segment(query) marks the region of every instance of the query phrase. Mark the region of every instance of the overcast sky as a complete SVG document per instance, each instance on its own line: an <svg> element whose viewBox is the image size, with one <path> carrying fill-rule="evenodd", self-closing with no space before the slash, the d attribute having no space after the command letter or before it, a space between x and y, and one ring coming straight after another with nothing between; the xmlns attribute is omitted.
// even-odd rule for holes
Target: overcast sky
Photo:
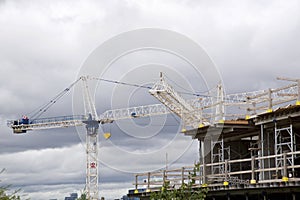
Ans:
<svg viewBox="0 0 300 200"><path fill-rule="evenodd" d="M84 138L84 133L73 128L30 132L22 135L13 135L11 130L6 127L6 120L18 118L23 114L28 113L48 101L75 80L84 62L93 50L104 42L121 33L141 28L156 28L172 30L188 37L202 46L215 64L224 82L225 89L228 93L257 90L275 87L282 84L274 79L278 76L300 78L300 25L300 1L294 0L252 1L254 0L200 1L195 0L175 1L148 1L144 0L112 1L11 1L0 0L0 120L0 168L7 168L0 178L3 182L22 189L22 193L33 200L56 198L61 199L70 193L83 191L85 181L85 155L84 142L79 138ZM192 164L198 159L197 142L181 135L179 118L173 116L153 118L152 127L147 127L148 119L140 119L132 129L126 127L127 120L116 124L103 126L103 132L112 131L112 138L106 141L100 135L100 195L109 199L118 198L127 193L127 189L133 188L134 172L164 168L166 152L170 157L170 167L178 167ZM148 91L130 89L131 99L126 99L125 104L143 105L158 102L146 92ZM137 69L133 74L140 77L134 80L133 75L124 78L122 71L110 70L106 77L122 78L128 82L143 84L149 84L149 78ZM49 112L51 116L72 114L72 96L70 93ZM99 91L96 104L98 113L104 112L112 97L109 85L103 85L106 89ZM119 61L119 65L128 64L130 59L141 58L142 55L130 56ZM120 157L119 149L125 150L129 153ZM180 66L180 61L174 57L173 64ZM147 59L151 58L157 63L154 52ZM141 129L145 138L140 136ZM163 128L160 121L165 121ZM166 55L160 54L161 59ZM179 76L172 76L176 80Z"/></svg>

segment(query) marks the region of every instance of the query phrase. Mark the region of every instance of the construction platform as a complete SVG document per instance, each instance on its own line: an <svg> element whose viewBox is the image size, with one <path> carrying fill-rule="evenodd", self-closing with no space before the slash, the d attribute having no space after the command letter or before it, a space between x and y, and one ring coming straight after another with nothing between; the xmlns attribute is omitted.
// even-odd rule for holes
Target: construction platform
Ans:
<svg viewBox="0 0 300 200"><path fill-rule="evenodd" d="M168 190L179 188L183 185L192 181L194 190L204 187L208 188L207 199L215 200L220 199L243 199L247 200L252 199L291 199L293 200L300 199L300 106L298 102L296 105L286 105L282 107L246 117L246 119L228 120L221 121L212 125L204 126L183 132L187 136L199 141L199 162L194 166L185 166L179 169L171 169L145 173L135 175L134 189L128 191L128 198L149 199L150 193L160 191L163 185L167 182L169 186Z"/></svg>

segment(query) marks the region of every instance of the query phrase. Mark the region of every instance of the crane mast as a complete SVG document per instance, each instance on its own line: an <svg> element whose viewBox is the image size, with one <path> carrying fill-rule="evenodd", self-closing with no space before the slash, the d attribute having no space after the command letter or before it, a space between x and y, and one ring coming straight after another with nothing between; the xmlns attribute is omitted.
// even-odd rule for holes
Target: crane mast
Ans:
<svg viewBox="0 0 300 200"><path fill-rule="evenodd" d="M98 133L99 127L98 118L96 110L94 101L90 94L89 87L87 81L88 77L81 77L82 81L83 91L83 96L85 115L86 121L83 121L84 124L86 124L86 148L87 158L86 181L86 195L87 199L92 200L99 200L98 175Z"/></svg>
<svg viewBox="0 0 300 200"><path fill-rule="evenodd" d="M86 124L87 135L86 133L86 150L87 156L86 187L86 193L87 199L92 200L98 200L99 196L98 181L98 133L99 125L98 121L94 120L91 118L87 119L89 120L83 122Z"/></svg>

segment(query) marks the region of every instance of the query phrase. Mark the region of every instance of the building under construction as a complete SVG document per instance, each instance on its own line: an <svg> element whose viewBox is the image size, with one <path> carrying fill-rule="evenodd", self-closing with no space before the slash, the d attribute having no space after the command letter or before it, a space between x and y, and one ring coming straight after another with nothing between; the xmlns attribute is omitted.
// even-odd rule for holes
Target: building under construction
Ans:
<svg viewBox="0 0 300 200"><path fill-rule="evenodd" d="M166 182L169 186L169 190L179 188L184 184L192 182L195 190L204 187L208 188L207 199L215 200L220 199L265 199L300 199L300 80L286 79L280 78L293 83L280 88L235 94L225 95L220 84L216 89L215 96L205 97L190 101L184 100L162 77L160 81L149 92L163 103L166 107L181 118L184 124L183 134L199 141L199 162L196 166L184 166L179 169L162 170L135 175L134 189L129 190L128 197L136 197L142 199L149 199L151 192L158 192Z"/></svg>

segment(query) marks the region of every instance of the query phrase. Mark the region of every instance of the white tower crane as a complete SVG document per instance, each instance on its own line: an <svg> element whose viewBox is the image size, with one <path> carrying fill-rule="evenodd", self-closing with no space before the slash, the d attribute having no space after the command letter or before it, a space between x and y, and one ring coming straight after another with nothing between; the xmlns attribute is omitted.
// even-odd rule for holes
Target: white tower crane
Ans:
<svg viewBox="0 0 300 200"><path fill-rule="evenodd" d="M150 116L168 114L169 112L167 108L161 104L157 104L112 110L108 110L98 117L96 110L94 101L90 94L88 82L89 76L82 76L62 92L52 99L49 103L38 109L38 112L35 113L29 118L25 116L21 119L15 120L8 120L7 125L11 128L15 134L26 133L27 131L69 127L86 125L86 150L87 156L86 179L86 191L85 191L87 199L92 200L99 200L98 175L98 134L99 124L111 123L116 120ZM79 81L82 81L84 105L84 115L78 115L62 116L46 118L38 118L65 94Z"/></svg>

